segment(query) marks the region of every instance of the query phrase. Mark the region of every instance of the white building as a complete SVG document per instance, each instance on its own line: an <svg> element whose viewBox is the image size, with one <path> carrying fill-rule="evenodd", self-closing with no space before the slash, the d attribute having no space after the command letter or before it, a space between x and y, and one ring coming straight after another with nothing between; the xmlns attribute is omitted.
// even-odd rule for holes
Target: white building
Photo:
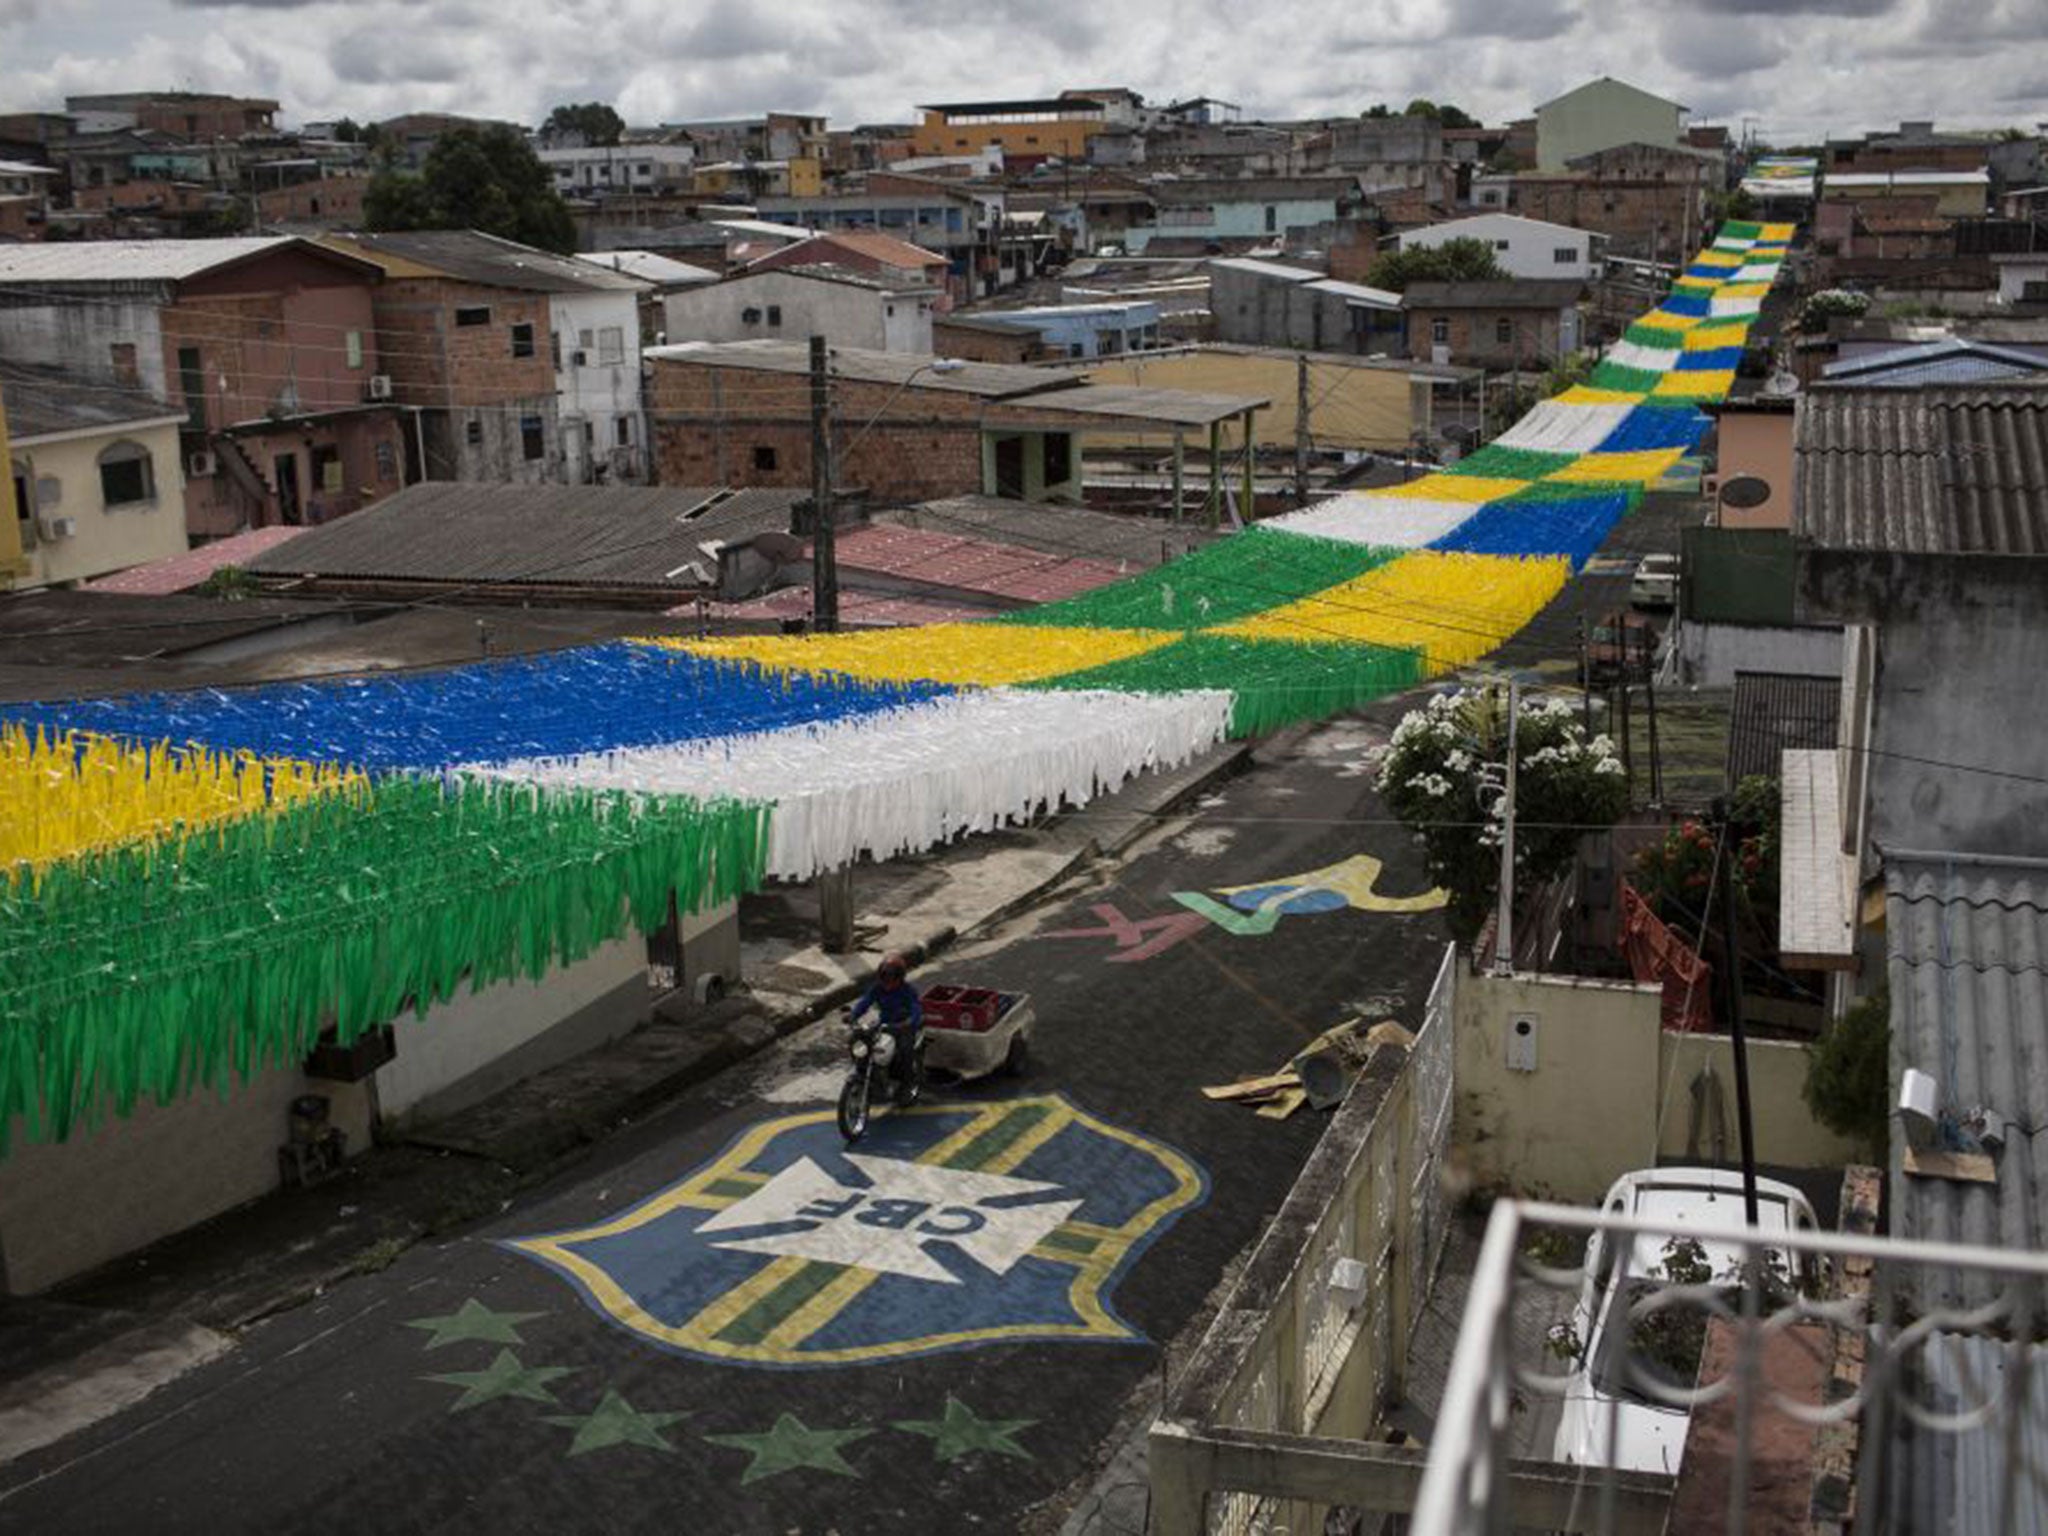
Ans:
<svg viewBox="0 0 2048 1536"><path fill-rule="evenodd" d="M1454 220L1404 232L1397 237L1399 250L1434 248L1458 238L1478 239L1493 249L1497 263L1509 276L1517 278L1571 278L1590 281L1598 277L1608 237L1594 232L1504 213L1492 213Z"/></svg>
<svg viewBox="0 0 2048 1536"><path fill-rule="evenodd" d="M539 150L538 157L549 170L557 192L572 198L638 193L650 195L691 189L695 156L693 145L685 144L634 144Z"/></svg>
<svg viewBox="0 0 2048 1536"><path fill-rule="evenodd" d="M752 271L714 285L703 285L667 296L665 334L669 343L769 340L801 341L817 333L835 345L901 353L932 354L933 347L932 315L941 290L927 283L888 281L830 264Z"/></svg>
<svg viewBox="0 0 2048 1536"><path fill-rule="evenodd" d="M559 427L567 483L647 483L650 461L641 396L639 291L638 287L551 293L549 299L552 356L555 367Z"/></svg>

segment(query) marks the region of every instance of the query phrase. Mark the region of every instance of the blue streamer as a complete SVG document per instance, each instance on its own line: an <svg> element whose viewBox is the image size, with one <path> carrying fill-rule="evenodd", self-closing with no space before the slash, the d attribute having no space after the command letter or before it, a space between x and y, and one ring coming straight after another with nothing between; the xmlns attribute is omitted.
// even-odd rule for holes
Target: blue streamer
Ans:
<svg viewBox="0 0 2048 1536"><path fill-rule="evenodd" d="M1680 352L1676 367L1678 371L1713 371L1732 370L1738 367L1743 357L1743 348L1738 346Z"/></svg>
<svg viewBox="0 0 2048 1536"><path fill-rule="evenodd" d="M1602 453L1646 451L1674 448L1689 451L1698 445L1710 423L1706 416L1691 406L1667 407L1643 405L1632 409L1613 432L1595 450Z"/></svg>
<svg viewBox="0 0 2048 1536"><path fill-rule="evenodd" d="M638 645L613 643L416 674L263 686L234 691L204 690L0 707L0 718L48 728L88 730L140 742L199 742L215 749L292 757L371 770L439 770L447 767L697 740L870 715L954 692L936 684L866 684L844 679L770 674L751 667Z"/></svg>
<svg viewBox="0 0 2048 1536"><path fill-rule="evenodd" d="M1665 313L1678 316L1704 318L1711 315L1711 295L1683 293L1674 291L1666 296L1659 307ZM1655 324L1654 314L1646 319L1646 323Z"/></svg>
<svg viewBox="0 0 2048 1536"><path fill-rule="evenodd" d="M1429 546L1439 550L1522 557L1568 555L1576 573L1596 552L1615 523L1627 510L1633 497L1627 492L1604 492L1567 500L1510 498L1489 503L1451 533Z"/></svg>

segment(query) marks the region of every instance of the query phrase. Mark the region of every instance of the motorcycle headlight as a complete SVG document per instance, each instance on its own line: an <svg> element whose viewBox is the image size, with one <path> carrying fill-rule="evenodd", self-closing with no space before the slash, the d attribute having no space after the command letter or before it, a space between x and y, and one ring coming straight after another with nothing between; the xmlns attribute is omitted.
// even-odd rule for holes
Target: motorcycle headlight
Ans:
<svg viewBox="0 0 2048 1536"><path fill-rule="evenodd" d="M857 1038L851 1042L850 1049L853 1060L860 1061L866 1059L869 1053L868 1043L863 1039Z"/></svg>
<svg viewBox="0 0 2048 1536"><path fill-rule="evenodd" d="M895 1037L883 1033L875 1042L875 1058L878 1063L886 1065L893 1059L896 1047Z"/></svg>

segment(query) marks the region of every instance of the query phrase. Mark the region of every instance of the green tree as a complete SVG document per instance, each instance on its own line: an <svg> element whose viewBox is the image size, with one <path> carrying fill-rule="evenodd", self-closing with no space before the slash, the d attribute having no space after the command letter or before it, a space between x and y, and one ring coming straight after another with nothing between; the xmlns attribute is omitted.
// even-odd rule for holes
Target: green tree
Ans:
<svg viewBox="0 0 2048 1536"><path fill-rule="evenodd" d="M1463 236L1434 247L1417 247L1383 254L1373 263L1366 280L1369 286L1400 293L1413 281L1476 281L1502 278L1507 276L1496 260L1494 249L1488 242Z"/></svg>
<svg viewBox="0 0 2048 1536"><path fill-rule="evenodd" d="M1455 105L1434 102L1426 98L1416 98L1410 102L1404 110L1404 115L1419 115L1435 120L1444 128L1469 128L1481 126L1478 121Z"/></svg>
<svg viewBox="0 0 2048 1536"><path fill-rule="evenodd" d="M601 147L615 146L619 143L625 128L624 120L608 103L594 102L559 105L552 110L541 129L542 135L550 138L570 133L581 134L585 145Z"/></svg>
<svg viewBox="0 0 2048 1536"><path fill-rule="evenodd" d="M394 169L378 172L365 195L365 218L371 230L473 229L562 254L575 249L575 228L566 205L554 189L548 172L519 132L505 125L482 128L460 127L443 134L432 146L418 175Z"/></svg>
<svg viewBox="0 0 2048 1536"><path fill-rule="evenodd" d="M1484 924L1497 896L1500 856L1499 832L1490 815L1481 773L1506 759L1507 715L1504 693L1491 690L1438 693L1424 709L1409 713L1396 729L1380 768L1377 786L1396 816L1421 838L1431 878L1450 894L1447 917L1454 936L1469 943ZM1627 808L1628 795L1622 765L1607 736L1587 737L1567 700L1524 701L1516 724L1517 820L1515 879L1518 896L1557 876L1575 855L1582 830L1610 826Z"/></svg>
<svg viewBox="0 0 2048 1536"><path fill-rule="evenodd" d="M1376 103L1360 114L1361 118L1368 119L1383 119L1395 115L1386 103Z"/></svg>
<svg viewBox="0 0 2048 1536"><path fill-rule="evenodd" d="M1862 1141L1876 1160L1884 1158L1889 1132L1889 989L1882 989L1854 1005L1822 1038L1809 1047L1803 1096L1817 1118L1840 1134Z"/></svg>
<svg viewBox="0 0 2048 1536"><path fill-rule="evenodd" d="M363 142L364 130L353 118L344 116L333 125L332 136L336 142L349 143Z"/></svg>

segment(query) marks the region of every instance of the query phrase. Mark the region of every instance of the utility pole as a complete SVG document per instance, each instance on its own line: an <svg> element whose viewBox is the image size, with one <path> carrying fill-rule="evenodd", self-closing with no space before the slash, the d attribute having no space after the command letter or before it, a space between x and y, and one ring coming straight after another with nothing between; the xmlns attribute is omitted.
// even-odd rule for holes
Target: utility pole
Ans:
<svg viewBox="0 0 2048 1536"><path fill-rule="evenodd" d="M1306 505L1308 498L1308 461L1310 446L1310 420L1309 365L1306 353L1297 356L1297 414L1294 443L1294 483L1295 499L1298 506Z"/></svg>
<svg viewBox="0 0 2048 1536"><path fill-rule="evenodd" d="M1661 807L1663 803L1663 792L1654 680L1655 660L1653 635L1646 627L1643 631L1644 671L1647 717L1647 742L1650 761L1649 768L1652 807Z"/></svg>
<svg viewBox="0 0 2048 1536"><path fill-rule="evenodd" d="M835 632L838 626L838 589L836 563L836 531L832 508L832 476L828 357L826 337L814 334L810 339L810 396L812 439L813 627L822 632Z"/></svg>
<svg viewBox="0 0 2048 1536"><path fill-rule="evenodd" d="M1503 829L1493 972L1499 976L1512 975L1514 963L1513 936L1512 928L1515 896L1515 837L1516 749L1519 708L1519 683L1510 679L1507 700L1506 760L1502 806Z"/></svg>
<svg viewBox="0 0 2048 1536"><path fill-rule="evenodd" d="M1721 867L1721 894L1723 904L1725 981L1728 997L1746 1220L1751 1228L1758 1226L1758 1202L1753 1125L1742 994L1740 943L1736 923L1733 870L1735 855L1727 801L1718 798L1714 806L1719 827L1717 859Z"/></svg>
<svg viewBox="0 0 2048 1536"><path fill-rule="evenodd" d="M1582 612L1578 618L1580 671L1582 692L1582 712L1584 732L1589 739L1592 735L1591 675L1589 629L1587 616Z"/></svg>
<svg viewBox="0 0 2048 1536"><path fill-rule="evenodd" d="M1632 754L1632 724L1630 708L1630 683L1627 645L1624 638L1622 646L1623 665L1618 669L1619 707L1619 735L1630 806L1634 806L1633 794L1634 784Z"/></svg>

